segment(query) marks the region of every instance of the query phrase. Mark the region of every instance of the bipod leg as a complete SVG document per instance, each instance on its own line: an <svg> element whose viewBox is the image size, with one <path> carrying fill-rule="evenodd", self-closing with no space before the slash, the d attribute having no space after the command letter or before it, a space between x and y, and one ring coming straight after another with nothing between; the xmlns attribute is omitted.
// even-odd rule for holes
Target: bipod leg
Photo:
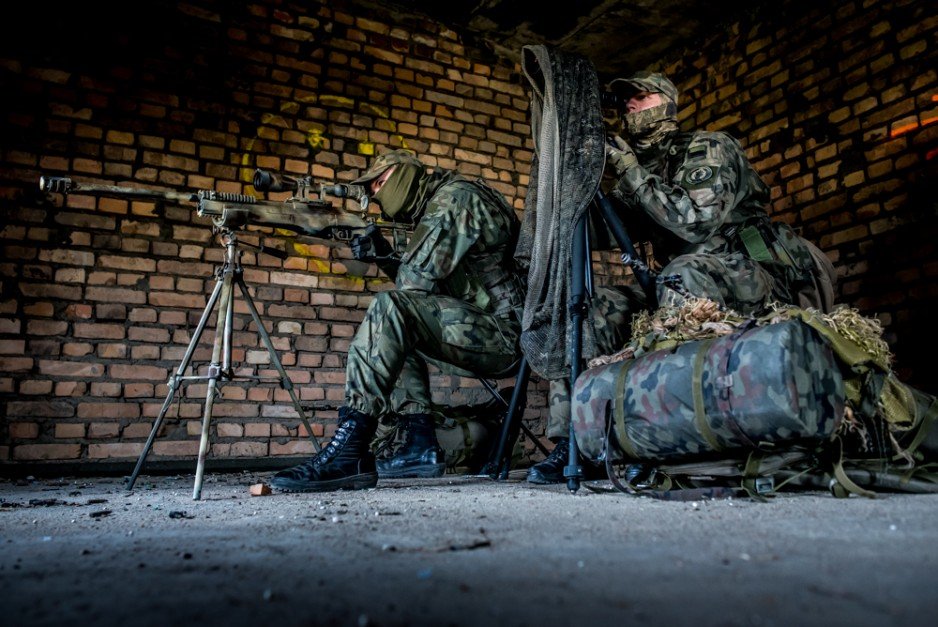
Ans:
<svg viewBox="0 0 938 627"><path fill-rule="evenodd" d="M132 490L147 458L159 429L180 385L180 380L184 375L189 366L195 350L206 326L209 316L217 301L224 282L220 278L216 283L215 287L205 308L188 346L185 354L174 375L170 377L168 384L169 390L157 418L154 423L143 450L129 479L125 489Z"/></svg>
<svg viewBox="0 0 938 627"><path fill-rule="evenodd" d="M236 279L237 283L250 311L259 334L269 353L271 360L281 379L281 386L287 391L298 414L312 441L314 449L317 453L321 451L321 445L316 437L298 400L293 385L281 363L270 337L261 319L254 302L240 273Z"/></svg>
<svg viewBox="0 0 938 627"><path fill-rule="evenodd" d="M233 293L232 279L233 275L233 264L229 263L223 271L222 285L211 362L209 367L208 380L203 416L195 482L193 490L193 500L200 500L206 459L208 454L209 433L215 397L219 378L225 376L225 372L222 366L223 362L230 365L230 355L226 351L223 356L223 349L230 352L232 324L229 318Z"/></svg>
<svg viewBox="0 0 938 627"><path fill-rule="evenodd" d="M569 308L572 324L572 336L569 349L570 373L570 392L572 409L572 396L575 382L580 373L582 353L582 335L583 323L588 311L587 293L592 288L591 255L588 228L589 210L581 215L574 228L571 255L572 266L571 281L571 292ZM564 469L564 476L567 480L567 488L574 493L579 489L583 474L579 459L573 420L571 414L569 429L569 451L568 464Z"/></svg>

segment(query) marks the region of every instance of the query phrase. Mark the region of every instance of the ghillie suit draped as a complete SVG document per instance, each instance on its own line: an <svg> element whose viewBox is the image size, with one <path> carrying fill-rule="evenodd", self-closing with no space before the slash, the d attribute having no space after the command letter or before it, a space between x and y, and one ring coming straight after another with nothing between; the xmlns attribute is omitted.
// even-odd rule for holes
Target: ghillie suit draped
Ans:
<svg viewBox="0 0 938 627"><path fill-rule="evenodd" d="M585 213L599 186L605 162L604 131L600 102L600 86L594 67L584 58L559 52L541 45L523 47L523 70L532 87L531 108L532 131L535 147L520 237L516 251L516 260L521 268L527 268L527 290L522 324L521 347L533 371L550 380L570 375L568 347L572 327L568 309L571 285L571 248L574 225ZM581 349L585 358L597 356L595 334L591 321L586 321Z"/></svg>

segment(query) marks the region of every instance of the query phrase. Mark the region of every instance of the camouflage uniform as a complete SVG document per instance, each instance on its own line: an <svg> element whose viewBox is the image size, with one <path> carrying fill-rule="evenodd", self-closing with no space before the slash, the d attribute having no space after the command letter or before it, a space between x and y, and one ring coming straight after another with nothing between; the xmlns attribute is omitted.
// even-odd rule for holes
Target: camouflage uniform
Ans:
<svg viewBox="0 0 938 627"><path fill-rule="evenodd" d="M686 133L677 132L677 90L668 79L659 74L642 72L628 79L616 79L634 90L662 94L662 105L626 114L632 147L622 145L628 151L634 149L634 157L620 151L613 151L619 177L612 194L632 211L627 221L642 220L650 222L656 260L667 262L659 277L658 298L662 305L679 303L686 295L709 298L744 314L757 313L773 301L827 310L833 306L833 267L821 251L799 236L786 224L770 222L765 207L770 197L769 189L749 162L739 143L726 133L701 131Z"/></svg>
<svg viewBox="0 0 938 627"><path fill-rule="evenodd" d="M641 73L623 81L635 88L663 94L666 103L659 110L646 112L663 123L656 126L644 143L636 140L634 161L620 176L611 194L625 204L629 213L624 218L634 239L651 239L656 259L667 262L660 275L657 293L660 305L678 304L687 295L709 298L744 314L757 313L773 301L830 310L833 299L833 267L821 251L795 234L787 224L770 222L764 208L769 199L769 189L749 162L738 141L723 132L679 133L676 124L677 89L661 75ZM605 329L597 334L598 347L605 355L620 349L628 341L630 317L642 307L640 292L619 295L606 291L593 300L594 319ZM550 416L547 435L553 439L567 437L569 421L569 381L555 379L550 386ZM629 114L639 120L632 130L648 122L646 113Z"/></svg>
<svg viewBox="0 0 938 627"><path fill-rule="evenodd" d="M669 260L660 277L680 277L679 283L659 284L658 294L661 304L677 303L682 299L680 288L695 296L709 298L742 313L757 313L773 301L829 309L831 297L815 293L815 275L831 277L831 271L821 268L827 259L785 224L770 222L764 208L769 198L769 189L751 166L738 142L724 132L699 132L672 134L652 150L638 153L639 164L626 170L617 183L612 194L632 209L640 210L662 233L653 236L656 258Z"/></svg>
<svg viewBox="0 0 938 627"><path fill-rule="evenodd" d="M621 349L629 341L632 315L644 308L644 297L640 290L627 288L616 289L605 287L600 287L595 290L591 300L590 310L594 325L597 348L600 354L611 354ZM570 378L549 380L549 414L546 435L552 440L569 437L569 431L571 411L570 398Z"/></svg>
<svg viewBox="0 0 938 627"><path fill-rule="evenodd" d="M427 360L446 369L446 363L482 375L491 375L508 368L518 357L518 342L523 294L520 282L510 263L519 229L518 218L502 197L480 182L470 181L453 173L434 172L421 183L421 195L411 213L420 217L411 241L402 257L394 290L376 294L349 348L346 376L346 406L376 418L388 413L431 414Z"/></svg>

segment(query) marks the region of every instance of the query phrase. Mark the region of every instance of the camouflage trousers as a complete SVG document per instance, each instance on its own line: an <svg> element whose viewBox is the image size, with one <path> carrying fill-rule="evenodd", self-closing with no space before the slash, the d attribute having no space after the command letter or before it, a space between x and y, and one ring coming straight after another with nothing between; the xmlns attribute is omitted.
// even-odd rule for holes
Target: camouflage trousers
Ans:
<svg viewBox="0 0 938 627"><path fill-rule="evenodd" d="M661 306L678 305L685 300L685 293L695 297L704 297L743 314L755 313L765 308L774 298L775 279L762 265L741 253L719 254L700 253L681 255L670 262L661 272L658 279L658 298Z"/></svg>
<svg viewBox="0 0 938 627"><path fill-rule="evenodd" d="M590 305L590 314L594 324L596 344L600 354L604 355L613 353L621 349L630 340L632 316L644 308L644 296L639 290L626 287L616 288L599 287L594 292ZM549 415L546 433L547 437L553 440L568 437L571 413L570 396L570 378L549 380Z"/></svg>
<svg viewBox="0 0 938 627"><path fill-rule="evenodd" d="M427 363L433 363L445 371L447 364L483 376L491 376L509 367L519 356L518 339L521 326L510 313L507 317L496 316L458 299L416 291L393 290L379 293L371 303L349 347L345 391L346 405L377 419L388 413L410 414L431 413L431 397Z"/></svg>

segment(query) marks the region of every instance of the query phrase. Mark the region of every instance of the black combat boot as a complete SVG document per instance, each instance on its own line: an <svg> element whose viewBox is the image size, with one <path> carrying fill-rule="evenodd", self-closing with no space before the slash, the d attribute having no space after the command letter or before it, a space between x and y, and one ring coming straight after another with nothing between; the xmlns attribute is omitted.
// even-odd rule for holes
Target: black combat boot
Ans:
<svg viewBox="0 0 938 627"><path fill-rule="evenodd" d="M283 491L294 492L308 492L372 488L377 484L378 476L375 466L375 458L370 449L370 443L378 424L371 417L344 406L339 412L340 423L331 441L316 455L304 463L279 472L271 479L271 486Z"/></svg>
<svg viewBox="0 0 938 627"><path fill-rule="evenodd" d="M399 420L403 434L403 443L393 457L377 461L377 471L380 478L436 477L443 476L445 469L445 454L438 443L435 431L435 422L431 416L426 414L402 415Z"/></svg>
<svg viewBox="0 0 938 627"><path fill-rule="evenodd" d="M558 440L555 446L546 459L531 467L527 475L527 481L536 484L545 484L562 483L566 481L563 473L565 468L569 462L569 438L563 438Z"/></svg>

